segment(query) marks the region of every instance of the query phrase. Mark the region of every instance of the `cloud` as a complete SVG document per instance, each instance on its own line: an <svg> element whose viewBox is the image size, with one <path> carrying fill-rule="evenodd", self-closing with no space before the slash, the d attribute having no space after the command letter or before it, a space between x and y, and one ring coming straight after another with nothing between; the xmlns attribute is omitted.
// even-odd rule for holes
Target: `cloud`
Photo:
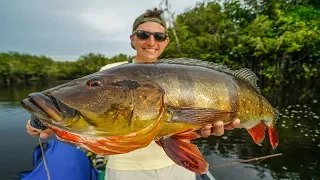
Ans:
<svg viewBox="0 0 320 180"><path fill-rule="evenodd" d="M46 55L60 59L63 57L69 57L74 60L75 58L90 52L101 53L107 56L113 56L122 53L133 55L134 53L130 45L129 37L134 19L147 9L159 6L161 0L137 0L133 1L119 0L115 1L95 0L91 1L83 0L71 1L57 0L53 1L33 0L28 1L0 1L0 20L1 24L0 35L0 52L14 51L38 55ZM184 11L184 9L195 5L196 0L171 0L171 10L179 14Z"/></svg>

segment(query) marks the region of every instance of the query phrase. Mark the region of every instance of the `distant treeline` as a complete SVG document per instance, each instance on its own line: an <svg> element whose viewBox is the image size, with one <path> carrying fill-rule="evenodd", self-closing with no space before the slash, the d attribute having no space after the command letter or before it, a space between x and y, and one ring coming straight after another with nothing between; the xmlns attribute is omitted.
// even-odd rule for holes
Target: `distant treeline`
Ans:
<svg viewBox="0 0 320 180"><path fill-rule="evenodd" d="M123 61L128 61L132 57L122 54L118 55L111 58L108 58L101 54L96 54L90 53L87 55L80 56L78 60L74 62L70 61L63 62L55 61L48 57L44 56L34 56L27 54L22 54L15 52L11 52L7 53L0 53L0 75L3 84L28 83L31 81L52 79L53 80L69 80L81 77L100 70L101 67L107 64Z"/></svg>
<svg viewBox="0 0 320 180"><path fill-rule="evenodd" d="M276 89L282 92L296 88L301 89L307 94L313 94L319 86L320 79L320 1L314 0L239 0L227 0L223 4L205 1L177 16L169 30L170 42L162 57L187 57L226 64L233 69L245 67L252 69L260 79L259 84L265 92L270 92ZM31 80L51 78L62 79L74 79L97 71L105 64L131 59L127 55L121 54L110 59L100 54L90 54L82 56L75 62L56 62L46 56L32 56L27 54L11 53L1 53L0 58L0 76L3 83L27 82Z"/></svg>

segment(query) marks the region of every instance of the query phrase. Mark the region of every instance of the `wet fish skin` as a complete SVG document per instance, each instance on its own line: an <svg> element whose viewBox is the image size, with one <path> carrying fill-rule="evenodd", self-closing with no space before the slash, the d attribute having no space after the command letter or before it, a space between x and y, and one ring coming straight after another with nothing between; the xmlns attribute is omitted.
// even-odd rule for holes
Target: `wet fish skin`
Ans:
<svg viewBox="0 0 320 180"><path fill-rule="evenodd" d="M36 93L22 101L22 106L32 114L36 116L48 127L54 130L59 139L84 147L96 153L106 155L124 153L147 146L154 139L176 163L194 172L201 174L206 172L208 165L195 145L190 144L191 140L200 137L194 132L207 124L212 124L217 121L222 120L225 124L229 123L235 118L241 119L241 127L246 129L258 145L264 140L266 125L268 130L271 145L275 148L278 144L278 137L275 125L276 113L270 103L263 97L254 83L255 77L250 71L244 69L234 72L219 66L198 66L194 64L172 63L159 63L125 64L80 78L54 88L49 89L40 93ZM45 102L51 100L56 102L41 103L41 99ZM59 107L63 107L63 111L59 111Z"/></svg>

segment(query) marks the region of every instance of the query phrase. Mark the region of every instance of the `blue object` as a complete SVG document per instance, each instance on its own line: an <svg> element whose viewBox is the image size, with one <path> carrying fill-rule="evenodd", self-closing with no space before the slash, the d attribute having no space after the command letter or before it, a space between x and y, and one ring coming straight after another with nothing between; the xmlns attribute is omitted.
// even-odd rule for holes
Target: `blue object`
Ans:
<svg viewBox="0 0 320 180"><path fill-rule="evenodd" d="M43 143L44 150L46 163L49 171L51 180L96 180L98 177L98 171L93 167L91 162L84 152L69 144L56 140L51 140L47 143ZM34 151L33 157L33 161L34 169L32 170L18 173L14 179L19 180L43 180L48 179L47 174L42 157L42 154L40 146L37 146Z"/></svg>

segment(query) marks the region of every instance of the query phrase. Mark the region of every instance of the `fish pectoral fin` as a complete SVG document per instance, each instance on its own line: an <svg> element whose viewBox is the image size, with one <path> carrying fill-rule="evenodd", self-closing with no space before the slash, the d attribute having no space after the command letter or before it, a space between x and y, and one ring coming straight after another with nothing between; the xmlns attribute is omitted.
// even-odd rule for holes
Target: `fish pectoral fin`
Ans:
<svg viewBox="0 0 320 180"><path fill-rule="evenodd" d="M211 124L218 120L222 120L228 118L232 118L236 116L236 114L237 113L224 110L215 109L211 108L205 108L185 107L168 107L167 110L172 113L173 117L168 121L173 122L180 122L198 124L202 125Z"/></svg>
<svg viewBox="0 0 320 180"><path fill-rule="evenodd" d="M177 164L189 170L198 174L205 174L208 170L208 164L204 159L201 153L196 145L190 143L190 139L189 138L193 139L197 137L196 133L190 131L190 132L186 133L182 133L181 136L179 134L169 137L164 137L157 142L157 143L161 145L168 156L170 158Z"/></svg>
<svg viewBox="0 0 320 180"><path fill-rule="evenodd" d="M266 126L265 125L261 120L257 125L249 129L247 129L248 133L250 134L252 138L255 142L256 144L261 145L261 144L263 141L265 137Z"/></svg>

